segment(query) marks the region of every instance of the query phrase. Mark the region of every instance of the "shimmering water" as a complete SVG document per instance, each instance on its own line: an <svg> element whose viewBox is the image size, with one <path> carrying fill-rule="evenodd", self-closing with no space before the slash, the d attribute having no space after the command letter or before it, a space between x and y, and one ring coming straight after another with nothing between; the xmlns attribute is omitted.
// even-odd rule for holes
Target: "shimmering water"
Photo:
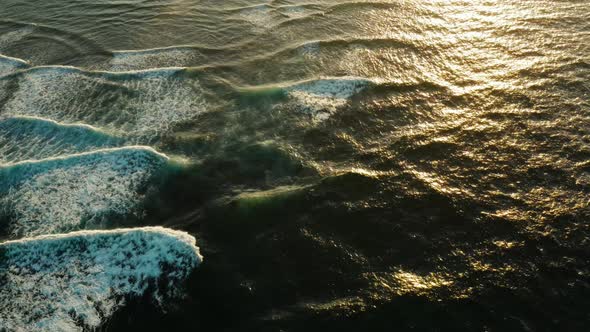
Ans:
<svg viewBox="0 0 590 332"><path fill-rule="evenodd" d="M590 2L573 0L550 1L458 0L353 1L147 0L111 1L0 0L0 238L10 242L0 243L0 330L98 329L103 330L312 330L586 331L590 328L590 116ZM105 243L123 248L130 264L107 249ZM110 291L80 287L86 276ZM62 257L54 262L37 263L53 255ZM52 286L37 289L30 284L46 282ZM69 294L65 300L55 301L55 293ZM72 263L80 273L63 270ZM205 259L201 262L192 235ZM186 233L144 226L162 226ZM27 304L13 306L14 298Z"/></svg>

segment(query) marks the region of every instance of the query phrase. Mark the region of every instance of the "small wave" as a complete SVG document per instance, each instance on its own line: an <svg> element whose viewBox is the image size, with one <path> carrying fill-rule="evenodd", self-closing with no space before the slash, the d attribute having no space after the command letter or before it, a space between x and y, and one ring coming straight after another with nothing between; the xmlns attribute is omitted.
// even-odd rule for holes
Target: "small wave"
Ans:
<svg viewBox="0 0 590 332"><path fill-rule="evenodd" d="M63 155L77 153L104 148L120 146L124 143L122 139L106 134L91 126L83 124L64 124L43 118L24 116L17 116L0 119L0 163L12 163L30 159L41 159Z"/></svg>
<svg viewBox="0 0 590 332"><path fill-rule="evenodd" d="M105 231L83 231L67 234L43 236L1 243L0 278L3 282L0 292L0 330L45 331L81 331L86 328L96 328L124 304L126 297L149 294L156 300L173 298L179 291L182 283L202 260L194 238L186 233L159 227L142 228Z"/></svg>
<svg viewBox="0 0 590 332"><path fill-rule="evenodd" d="M131 146L131 147L105 149L84 153L33 161L24 161L0 167L0 211L8 219L7 232L13 238L21 236L31 236L104 226L108 218L114 216L123 217L141 211L139 207L143 197L142 193L153 179L167 165L168 157L148 147Z"/></svg>

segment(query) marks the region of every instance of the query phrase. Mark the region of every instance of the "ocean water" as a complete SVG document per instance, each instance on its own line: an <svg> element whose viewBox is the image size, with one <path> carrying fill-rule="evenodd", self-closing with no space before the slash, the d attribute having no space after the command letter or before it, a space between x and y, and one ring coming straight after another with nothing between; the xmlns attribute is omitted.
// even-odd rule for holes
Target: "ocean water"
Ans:
<svg viewBox="0 0 590 332"><path fill-rule="evenodd" d="M295 0L75 0L0 0L0 331L500 331L586 331L590 329L590 1L582 0L383 0L379 1Z"/></svg>

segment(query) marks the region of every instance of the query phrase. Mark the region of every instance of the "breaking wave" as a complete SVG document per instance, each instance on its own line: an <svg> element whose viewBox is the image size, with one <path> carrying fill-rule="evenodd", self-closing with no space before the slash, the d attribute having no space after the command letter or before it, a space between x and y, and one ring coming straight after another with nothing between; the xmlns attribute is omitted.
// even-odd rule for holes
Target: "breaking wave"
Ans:
<svg viewBox="0 0 590 332"><path fill-rule="evenodd" d="M202 260L194 238L186 233L159 227L134 228L109 231L83 231L62 235L50 235L0 243L0 279L3 285L0 289L0 330L53 331L80 331L86 328L96 328L122 305L128 297L150 295L155 301L161 301L179 294L179 286Z"/></svg>

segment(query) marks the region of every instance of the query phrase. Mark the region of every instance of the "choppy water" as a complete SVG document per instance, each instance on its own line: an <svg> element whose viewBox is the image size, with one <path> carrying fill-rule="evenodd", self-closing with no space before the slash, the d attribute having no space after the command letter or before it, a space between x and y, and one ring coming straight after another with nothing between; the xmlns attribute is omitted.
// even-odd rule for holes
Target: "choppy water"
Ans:
<svg viewBox="0 0 590 332"><path fill-rule="evenodd" d="M389 1L221 1L149 0L111 1L0 0L0 237L8 242L0 243L0 330L194 330L351 330L584 331L590 328L590 129L590 3L586 1L423 0Z"/></svg>

